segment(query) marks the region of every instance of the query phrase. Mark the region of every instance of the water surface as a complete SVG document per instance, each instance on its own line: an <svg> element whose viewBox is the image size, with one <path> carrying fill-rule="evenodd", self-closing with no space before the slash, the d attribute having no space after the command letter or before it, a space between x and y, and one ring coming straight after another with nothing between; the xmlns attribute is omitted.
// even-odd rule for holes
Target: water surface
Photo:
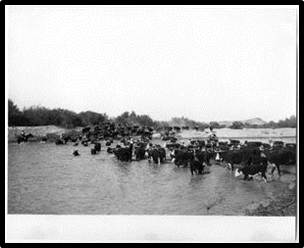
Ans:
<svg viewBox="0 0 304 248"><path fill-rule="evenodd" d="M172 162L159 165L151 164L146 160L138 162L120 162L113 155L106 152L106 147L102 144L102 151L97 155L90 155L90 147L77 146L81 156L75 158L71 152L76 148L71 145L58 146L54 144L28 143L19 145L10 142L8 149L8 214L144 214L197 215L244 215L246 207L255 202L272 199L287 185L275 179L269 183L265 183L261 180L249 181L244 181L240 178L236 178L226 169L218 165L213 165L208 168L210 173L202 175L191 176L190 170L186 168L177 168Z"/></svg>

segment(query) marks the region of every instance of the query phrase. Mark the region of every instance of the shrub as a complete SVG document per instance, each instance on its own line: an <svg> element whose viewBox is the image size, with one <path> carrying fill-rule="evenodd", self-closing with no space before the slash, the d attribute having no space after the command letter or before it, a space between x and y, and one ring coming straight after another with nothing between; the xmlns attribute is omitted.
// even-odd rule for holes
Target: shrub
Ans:
<svg viewBox="0 0 304 248"><path fill-rule="evenodd" d="M238 121L234 121L230 127L232 129L243 129L244 128L244 124L242 122Z"/></svg>

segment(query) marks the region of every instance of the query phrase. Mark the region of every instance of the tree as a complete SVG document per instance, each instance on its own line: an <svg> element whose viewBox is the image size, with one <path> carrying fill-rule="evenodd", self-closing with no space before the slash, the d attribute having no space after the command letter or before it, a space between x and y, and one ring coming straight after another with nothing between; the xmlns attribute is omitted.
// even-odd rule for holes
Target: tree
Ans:
<svg viewBox="0 0 304 248"><path fill-rule="evenodd" d="M297 125L297 121L295 116L293 115L289 118L284 119L286 120L280 120L277 125L279 126L277 127L291 127L295 128Z"/></svg>
<svg viewBox="0 0 304 248"><path fill-rule="evenodd" d="M234 121L230 127L232 129L243 129L244 128L244 124L242 122L238 121Z"/></svg>
<svg viewBox="0 0 304 248"><path fill-rule="evenodd" d="M213 128L217 128L217 129L221 127L219 123L214 121L212 122L210 122L209 125Z"/></svg>
<svg viewBox="0 0 304 248"><path fill-rule="evenodd" d="M24 115L22 111L21 112L15 103L10 99L8 101L8 125L11 126L23 126L28 125L29 121Z"/></svg>
<svg viewBox="0 0 304 248"><path fill-rule="evenodd" d="M16 120L21 113L21 112L17 106L17 105L14 104L12 100L9 99L8 102L8 122L9 126L13 126L16 125Z"/></svg>
<svg viewBox="0 0 304 248"><path fill-rule="evenodd" d="M121 114L122 115L116 117L115 120L115 121L117 124L128 125L129 123L128 124L129 113L130 112L126 111L125 112Z"/></svg>
<svg viewBox="0 0 304 248"><path fill-rule="evenodd" d="M105 114L102 114L90 111L85 111L87 112L81 112L79 115L79 120L76 118L74 118L74 121L76 125L82 124L83 126L92 125L96 125L104 123L108 118L107 117ZM79 121L80 119L80 123Z"/></svg>

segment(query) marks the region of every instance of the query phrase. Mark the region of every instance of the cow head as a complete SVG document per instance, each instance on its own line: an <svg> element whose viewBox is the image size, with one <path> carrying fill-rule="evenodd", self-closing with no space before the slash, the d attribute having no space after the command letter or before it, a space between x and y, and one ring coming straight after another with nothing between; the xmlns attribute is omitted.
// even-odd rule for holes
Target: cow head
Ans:
<svg viewBox="0 0 304 248"><path fill-rule="evenodd" d="M237 168L235 171L235 177L238 177L244 174L243 173L240 169Z"/></svg>

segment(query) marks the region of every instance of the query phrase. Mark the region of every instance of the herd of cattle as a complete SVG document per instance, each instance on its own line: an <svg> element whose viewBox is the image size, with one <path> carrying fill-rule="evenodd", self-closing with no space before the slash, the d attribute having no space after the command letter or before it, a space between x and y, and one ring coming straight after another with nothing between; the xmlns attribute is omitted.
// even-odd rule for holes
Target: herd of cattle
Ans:
<svg viewBox="0 0 304 248"><path fill-rule="evenodd" d="M236 140L232 140L229 142L216 142L200 140L190 140L188 145L182 144L175 141L168 143L163 147L159 145L155 145L138 140L125 141L124 147L118 145L114 148L110 147L106 150L110 153L114 153L119 160L126 161L132 161L132 155L134 154L136 160L140 160L147 159L159 164L169 160L177 166L189 167L192 174L203 174L206 166L210 166L210 160L212 159L227 166L231 171L235 171L236 176L242 174L246 180L257 174L261 174L263 178L267 181L266 172L269 165L271 168L272 175L277 168L278 175L281 175L280 165L296 165L296 145L289 143L285 144L280 141L274 142L273 146L260 142L246 142L243 144ZM166 149L170 156L167 160Z"/></svg>
<svg viewBox="0 0 304 248"><path fill-rule="evenodd" d="M206 140L199 140L189 139L186 145L185 142L178 142L175 136L170 137L169 132L166 131L162 139L166 141L163 146L151 143L153 131L153 128L134 126L117 126L106 122L103 126L99 126L83 128L81 132L65 134L55 140L55 144L60 145L72 142L75 147L81 144L85 147L92 143L91 154L93 155L98 154L101 150L101 142L104 141L107 148L107 152L115 155L118 160L127 162L145 160L159 164L167 162L174 163L176 166L189 167L192 174L203 174L205 170L206 166L210 166L210 160L212 159L221 164L234 171L236 176L243 174L245 180L249 179L256 174L261 174L263 178L267 181L266 173L268 166L270 166L272 175L276 168L278 173L281 174L280 165L296 165L296 144L292 143L284 143L281 141L277 141L271 144L260 142L246 142L242 144L239 140L231 140L228 142L219 141L215 135ZM121 141L116 146L112 146L115 140ZM80 155L77 149L72 153L76 156Z"/></svg>
<svg viewBox="0 0 304 248"><path fill-rule="evenodd" d="M199 140L189 140L187 145L183 142L178 142L176 138L172 138L162 146L158 144L153 144L150 139L146 139L143 137L136 139L129 137L125 137L120 140L121 143L112 147L113 139L107 139L105 143L107 147L107 152L115 155L118 160L127 162L145 160L159 164L167 162L174 163L176 166L189 167L192 174L203 174L205 170L206 166L210 166L210 160L213 159L219 163L227 166L231 171L235 171L236 176L243 174L245 180L250 179L256 174L260 174L267 182L266 172L270 165L272 175L277 168L278 175L281 175L280 165L296 165L296 144L277 141L271 145L267 143L257 142L246 142L243 144L238 140L231 140L227 142L218 141L217 139ZM101 151L101 144L98 142L93 142L95 148L91 148L91 154L96 154Z"/></svg>

